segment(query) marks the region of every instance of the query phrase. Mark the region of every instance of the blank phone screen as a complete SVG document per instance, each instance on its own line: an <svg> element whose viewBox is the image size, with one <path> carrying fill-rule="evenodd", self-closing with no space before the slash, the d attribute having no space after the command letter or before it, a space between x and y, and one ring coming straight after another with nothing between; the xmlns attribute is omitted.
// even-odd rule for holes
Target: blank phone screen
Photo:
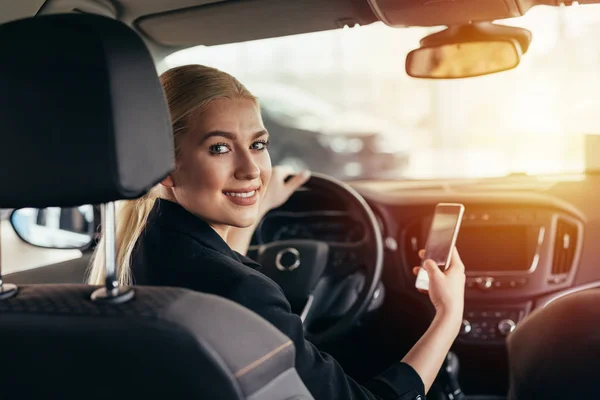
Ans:
<svg viewBox="0 0 600 400"><path fill-rule="evenodd" d="M454 232L460 215L458 207L444 207L437 210L436 209L427 241L425 258L434 260L441 267L445 266L451 249Z"/></svg>

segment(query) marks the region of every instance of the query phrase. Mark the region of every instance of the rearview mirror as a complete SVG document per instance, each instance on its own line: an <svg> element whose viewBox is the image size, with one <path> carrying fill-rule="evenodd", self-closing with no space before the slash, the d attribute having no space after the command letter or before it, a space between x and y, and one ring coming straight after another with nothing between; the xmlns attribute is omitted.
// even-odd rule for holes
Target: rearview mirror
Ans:
<svg viewBox="0 0 600 400"><path fill-rule="evenodd" d="M10 219L12 225L19 238L32 245L38 247L58 249L77 249L84 250L92 244L95 236L95 226L94 209L92 205L84 205L79 207L67 208L53 207L41 209L33 208L27 208L17 209L12 212Z"/></svg>
<svg viewBox="0 0 600 400"><path fill-rule="evenodd" d="M515 68L519 64L521 54L516 43L508 41L484 42L474 42L443 44L438 46L424 47L414 50L407 57L406 66L407 74L413 77L437 79L451 79L480 76L504 71Z"/></svg>
<svg viewBox="0 0 600 400"><path fill-rule="evenodd" d="M409 76L417 78L442 79L454 79L480 76L495 73L512 69L519 65L522 56L528 49L531 39L531 32L521 28L498 25L490 23L475 23L467 25L454 26L421 39L421 47L409 53L406 60L406 71Z"/></svg>

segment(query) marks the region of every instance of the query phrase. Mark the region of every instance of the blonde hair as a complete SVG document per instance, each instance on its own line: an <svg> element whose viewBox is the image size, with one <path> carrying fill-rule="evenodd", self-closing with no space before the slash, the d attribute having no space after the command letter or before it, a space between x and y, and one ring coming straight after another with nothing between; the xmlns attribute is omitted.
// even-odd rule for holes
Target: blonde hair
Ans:
<svg viewBox="0 0 600 400"><path fill-rule="evenodd" d="M255 97L234 77L217 69L201 65L187 65L173 68L163 73L160 78L165 94L172 121L175 153L175 158L179 157L182 136L190 129L190 116L208 105L212 101L220 99L249 99L256 101ZM132 285L131 268L131 257L138 239L146 226L147 218L157 198L161 197L161 188L158 184L145 195L138 199L117 202L117 279L121 285ZM104 284L105 274L104 235L102 235L92 258L88 279L88 283L97 285Z"/></svg>

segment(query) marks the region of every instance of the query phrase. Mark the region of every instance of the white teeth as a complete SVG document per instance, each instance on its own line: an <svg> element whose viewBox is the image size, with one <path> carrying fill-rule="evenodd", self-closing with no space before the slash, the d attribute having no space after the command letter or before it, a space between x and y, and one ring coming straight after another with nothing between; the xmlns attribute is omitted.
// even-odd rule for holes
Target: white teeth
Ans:
<svg viewBox="0 0 600 400"><path fill-rule="evenodd" d="M225 192L225 195L233 197L239 197L246 198L251 197L257 192L254 190L252 191L243 193Z"/></svg>

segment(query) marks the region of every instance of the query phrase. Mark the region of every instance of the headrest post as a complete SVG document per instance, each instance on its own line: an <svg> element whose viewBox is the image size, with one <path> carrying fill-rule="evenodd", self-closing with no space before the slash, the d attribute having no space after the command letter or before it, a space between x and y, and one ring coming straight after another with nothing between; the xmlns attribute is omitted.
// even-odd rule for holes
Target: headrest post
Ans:
<svg viewBox="0 0 600 400"><path fill-rule="evenodd" d="M116 227L116 223L115 202L110 202L101 205L101 221L104 237L105 269L105 286L94 291L91 296L92 300L113 303L123 303L133 298L134 294L133 289L123 286L119 286L117 276Z"/></svg>
<svg viewBox="0 0 600 400"><path fill-rule="evenodd" d="M16 285L8 283L4 283L2 275L2 256L1 245L2 241L1 236L1 225L0 228L0 300L4 300L12 297L17 294L18 288ZM1 208L0 211L1 213Z"/></svg>
<svg viewBox="0 0 600 400"><path fill-rule="evenodd" d="M118 286L116 275L116 223L115 202L110 202L101 205L101 211L102 225L104 228L104 236L105 240L104 244L105 262L105 284L107 291L111 291Z"/></svg>

